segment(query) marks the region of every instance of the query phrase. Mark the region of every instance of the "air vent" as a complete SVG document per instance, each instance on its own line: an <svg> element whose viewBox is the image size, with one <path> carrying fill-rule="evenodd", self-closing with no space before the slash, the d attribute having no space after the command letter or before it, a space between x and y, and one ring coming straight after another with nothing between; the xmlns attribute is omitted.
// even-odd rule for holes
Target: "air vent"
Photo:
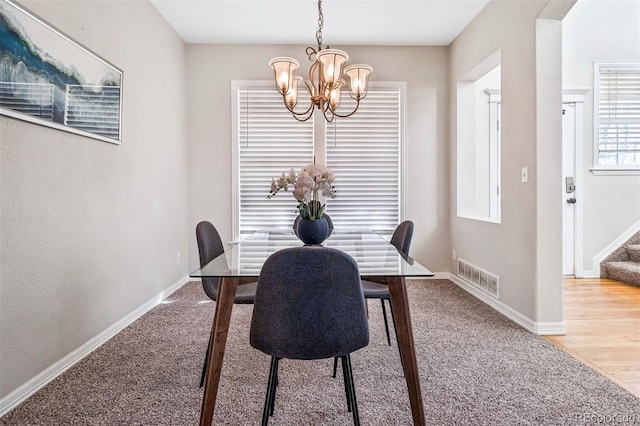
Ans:
<svg viewBox="0 0 640 426"><path fill-rule="evenodd" d="M458 259L458 266L457 275L472 285L499 299L499 277L461 259Z"/></svg>

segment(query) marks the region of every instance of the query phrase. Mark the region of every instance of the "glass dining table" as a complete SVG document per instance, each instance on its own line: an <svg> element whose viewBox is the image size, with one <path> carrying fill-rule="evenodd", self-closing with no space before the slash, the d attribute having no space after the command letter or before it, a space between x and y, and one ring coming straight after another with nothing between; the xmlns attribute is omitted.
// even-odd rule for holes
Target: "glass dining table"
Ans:
<svg viewBox="0 0 640 426"><path fill-rule="evenodd" d="M390 296L396 324L396 330L401 362L405 375L414 425L425 425L425 419L405 279L409 278L433 277L433 273L410 257L400 254L392 244L377 233L365 230L349 231L334 230L322 245L344 251L355 259L362 277L384 277L389 287ZM302 246L304 244L289 230L274 229L254 233L239 242L234 244L224 253L189 275L194 278L212 277L221 279L211 333L210 351L201 410L200 425L211 425L213 418L230 321L236 290L241 281L250 278L258 278L263 264L272 253L288 247Z"/></svg>

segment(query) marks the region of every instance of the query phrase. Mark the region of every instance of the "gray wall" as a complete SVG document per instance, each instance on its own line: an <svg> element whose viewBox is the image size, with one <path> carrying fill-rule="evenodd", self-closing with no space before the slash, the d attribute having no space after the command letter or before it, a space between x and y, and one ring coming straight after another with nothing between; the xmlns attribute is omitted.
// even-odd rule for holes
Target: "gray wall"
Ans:
<svg viewBox="0 0 640 426"><path fill-rule="evenodd" d="M451 45L450 87L454 94L457 81L500 48L501 54L502 78L502 147L501 178L502 222L498 224L456 217L456 196L451 196L451 244L459 257L499 276L501 286L500 301L509 308L533 321L553 323L561 321L561 266L558 262L545 269L546 256L561 255L560 224L560 204L557 202L557 214L545 211L550 194L541 197L541 179L546 178L547 171L538 167L536 157L545 147L538 145L539 124L541 119L536 73L548 68L552 75L557 67L557 104L559 109L560 99L560 56L555 65L547 59L541 59L536 49L537 40L536 25L536 18L546 5L546 1L491 1ZM456 115L452 112L450 141L451 187L452 195L456 190ZM550 274L554 279L555 286L544 295L539 287L543 281L541 274ZM529 168L529 183L520 183L521 167ZM549 128L554 129L558 140L561 134L559 115ZM555 158L548 158L549 164L560 164L557 154ZM455 96L451 96L451 110L455 112ZM557 196L558 201L560 195L558 183ZM548 250L542 255L538 250ZM552 89L555 82L548 82ZM559 169L550 173L561 173ZM452 262L452 272L456 265ZM546 309L540 310L542 304Z"/></svg>
<svg viewBox="0 0 640 426"><path fill-rule="evenodd" d="M0 117L0 398L4 397L187 275L187 207L188 179L187 154L185 45L149 2L52 2L30 1L23 5L124 71L122 146L115 145L5 117ZM181 252L184 260L177 265L176 252Z"/></svg>
<svg viewBox="0 0 640 426"><path fill-rule="evenodd" d="M636 1L595 1L581 0L573 7L563 22L563 86L569 88L584 87L593 89L594 76L594 62L640 62L640 3ZM583 259L577 259L583 262L584 271L593 270L592 259L631 226L640 219L640 175L630 176L596 176L590 171L594 163L593 137L594 131L593 90L585 95L584 116L584 133L582 174L584 190L582 203L584 211L583 234ZM594 273L599 274L597 267Z"/></svg>
<svg viewBox="0 0 640 426"><path fill-rule="evenodd" d="M446 47L387 47L339 46L350 54L350 63L367 63L375 68L371 78L380 81L407 81L407 133L405 138L407 155L407 209L404 215L415 222L415 231L410 255L434 271L448 271L449 235L448 222L449 202L447 128L448 106L448 59ZM218 227L224 242L230 241L232 233L231 188L232 159L231 110L231 80L268 80L274 78L267 61L274 56L290 56L300 59L302 73L309 71L304 46L262 46L188 45L187 52L190 145L189 224L190 236L199 220L210 220ZM191 238L189 248L190 268L199 266L195 240ZM265 195L268 190L269 182L265 182ZM335 184L339 190L339 175Z"/></svg>

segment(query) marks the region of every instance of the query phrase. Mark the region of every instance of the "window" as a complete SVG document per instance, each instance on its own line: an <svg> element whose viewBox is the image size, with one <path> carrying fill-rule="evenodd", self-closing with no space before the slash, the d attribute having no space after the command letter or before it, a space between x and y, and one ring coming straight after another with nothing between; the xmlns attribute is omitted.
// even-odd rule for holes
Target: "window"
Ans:
<svg viewBox="0 0 640 426"><path fill-rule="evenodd" d="M501 121L501 80L500 51L485 60L460 80L457 85L457 215L464 218L500 223L501 219L500 187L501 147L500 127Z"/></svg>
<svg viewBox="0 0 640 426"><path fill-rule="evenodd" d="M596 169L640 169L640 64L606 64L600 63L595 66L595 114L595 149L594 160Z"/></svg>
<svg viewBox="0 0 640 426"><path fill-rule="evenodd" d="M401 220L402 180L402 123L405 83L374 83L354 116L327 123L321 116L303 123L295 120L284 106L281 97L273 87L272 82L233 82L234 201L234 238L260 229L273 228L291 228L296 215L296 203L292 195L282 192L271 199L267 199L271 179L292 168L297 169L314 161L326 164L336 173L336 198L327 200L327 211L337 228L365 228L383 232L392 232ZM352 111L355 102L346 95L342 102L343 111ZM308 105L308 96L299 100L300 105Z"/></svg>

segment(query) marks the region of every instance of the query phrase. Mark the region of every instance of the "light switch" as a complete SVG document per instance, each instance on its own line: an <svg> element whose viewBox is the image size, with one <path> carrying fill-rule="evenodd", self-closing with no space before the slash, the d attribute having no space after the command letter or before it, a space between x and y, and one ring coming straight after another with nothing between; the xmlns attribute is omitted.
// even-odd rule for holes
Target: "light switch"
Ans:
<svg viewBox="0 0 640 426"><path fill-rule="evenodd" d="M521 182L523 183L527 183L528 181L528 167L522 167L521 172Z"/></svg>

